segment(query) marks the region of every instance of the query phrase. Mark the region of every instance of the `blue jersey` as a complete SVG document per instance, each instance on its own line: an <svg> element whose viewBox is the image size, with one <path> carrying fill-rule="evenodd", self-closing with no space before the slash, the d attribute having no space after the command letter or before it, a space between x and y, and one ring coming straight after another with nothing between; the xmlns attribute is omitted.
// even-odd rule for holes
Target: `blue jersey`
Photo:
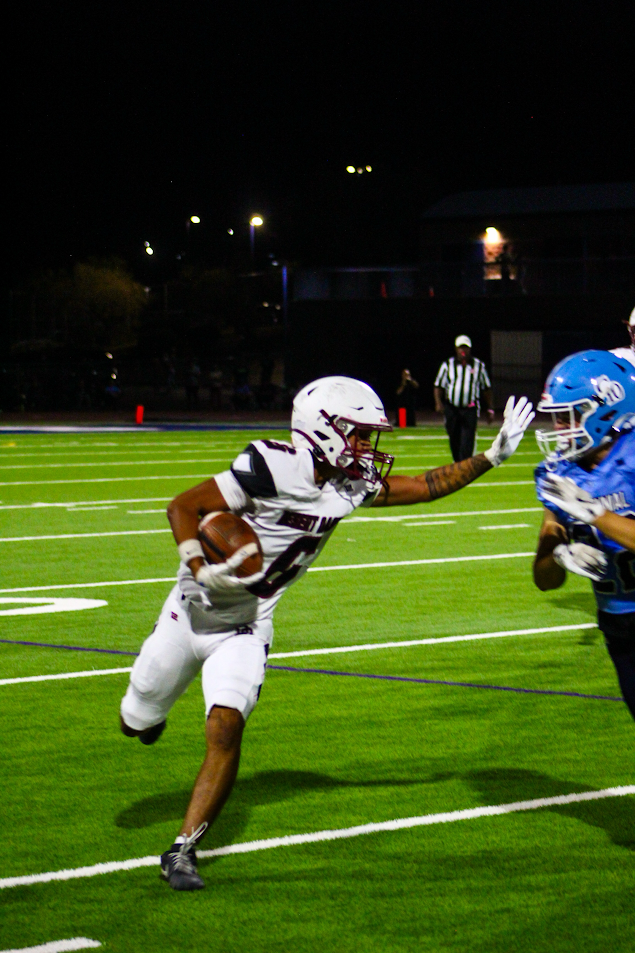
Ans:
<svg viewBox="0 0 635 953"><path fill-rule="evenodd" d="M619 437L605 458L590 472L582 468L574 461L560 460L556 463L540 463L535 471L536 488L539 500L554 513L560 523L565 527L569 541L584 542L602 550L607 557L607 568L603 580L592 583L599 609L614 614L635 612L635 554L625 549L593 527L579 522L555 505L545 500L543 494L543 484L548 471L574 480L577 486L589 492L593 498L600 499L607 510L635 519L635 431L631 431Z"/></svg>

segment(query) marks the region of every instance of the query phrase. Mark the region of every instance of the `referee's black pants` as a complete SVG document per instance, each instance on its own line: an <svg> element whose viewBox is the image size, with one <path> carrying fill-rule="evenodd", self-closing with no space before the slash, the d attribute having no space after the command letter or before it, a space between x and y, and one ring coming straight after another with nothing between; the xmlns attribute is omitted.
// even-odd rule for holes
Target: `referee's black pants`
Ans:
<svg viewBox="0 0 635 953"><path fill-rule="evenodd" d="M467 407L457 407L451 404L445 404L445 425L449 437L451 452L455 462L472 457L475 453L476 434L477 424L477 406Z"/></svg>

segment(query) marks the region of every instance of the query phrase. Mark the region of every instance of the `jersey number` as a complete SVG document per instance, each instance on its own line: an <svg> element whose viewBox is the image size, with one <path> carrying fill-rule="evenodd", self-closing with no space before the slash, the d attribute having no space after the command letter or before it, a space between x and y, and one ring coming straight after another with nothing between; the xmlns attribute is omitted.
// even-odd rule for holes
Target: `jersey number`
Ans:
<svg viewBox="0 0 635 953"><path fill-rule="evenodd" d="M302 556L314 554L320 542L320 538L306 535L295 540L281 555L277 557L268 569L263 579L247 588L249 592L261 598L267 598L273 595L277 590L286 585L297 575L301 568Z"/></svg>
<svg viewBox="0 0 635 953"><path fill-rule="evenodd" d="M635 591L635 574L634 570L635 554L629 551L624 550L613 556L613 561L616 568L616 572L621 584L622 593L630 593ZM594 583L594 588L597 593L609 595L616 593L616 588L615 582L611 580Z"/></svg>

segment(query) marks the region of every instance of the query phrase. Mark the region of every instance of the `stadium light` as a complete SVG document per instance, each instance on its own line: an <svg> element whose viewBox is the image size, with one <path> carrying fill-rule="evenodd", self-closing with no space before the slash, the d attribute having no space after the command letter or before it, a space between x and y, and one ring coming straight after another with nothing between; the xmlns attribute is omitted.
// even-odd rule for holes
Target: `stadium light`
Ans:
<svg viewBox="0 0 635 953"><path fill-rule="evenodd" d="M199 224L201 221L200 217L196 215L192 215L189 220L191 223L195 224Z"/></svg>
<svg viewBox="0 0 635 953"><path fill-rule="evenodd" d="M350 165L349 164L346 168L346 171L351 174L354 174L356 170L354 166Z"/></svg>
<svg viewBox="0 0 635 953"><path fill-rule="evenodd" d="M255 228L263 225L264 219L259 215L253 215L249 221L250 235L250 250L252 262L255 260Z"/></svg>

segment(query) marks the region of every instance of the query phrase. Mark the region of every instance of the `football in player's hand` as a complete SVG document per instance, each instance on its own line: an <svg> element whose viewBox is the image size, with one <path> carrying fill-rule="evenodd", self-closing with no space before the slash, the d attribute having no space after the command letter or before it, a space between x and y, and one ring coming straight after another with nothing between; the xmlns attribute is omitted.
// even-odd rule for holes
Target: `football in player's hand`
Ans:
<svg viewBox="0 0 635 953"><path fill-rule="evenodd" d="M213 512L206 515L199 524L198 531L198 537L208 563L215 564L225 561L242 547L251 543L257 545L257 550L245 559L243 563L234 570L234 574L239 577L246 577L261 571L263 562L263 555L261 546L257 535L245 521L231 512Z"/></svg>

